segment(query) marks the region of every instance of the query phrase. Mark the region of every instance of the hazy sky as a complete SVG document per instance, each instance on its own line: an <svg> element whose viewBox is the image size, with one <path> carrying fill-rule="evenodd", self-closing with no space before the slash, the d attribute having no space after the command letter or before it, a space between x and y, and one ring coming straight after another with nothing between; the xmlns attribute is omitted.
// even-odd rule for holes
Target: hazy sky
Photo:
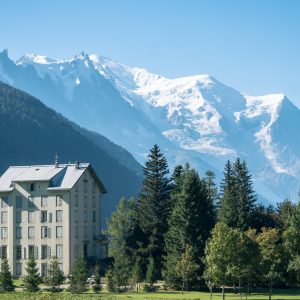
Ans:
<svg viewBox="0 0 300 300"><path fill-rule="evenodd" d="M294 0L194 0L84 0L80 1L72 0L22 0L0 1L0 48L8 48L10 57L15 59L25 53L37 53L56 58L69 58L83 50L90 54L95 53L110 57L131 66L145 67L151 71L172 78L189 75L209 73L224 83L248 94L256 95L283 92L300 107L300 1Z"/></svg>

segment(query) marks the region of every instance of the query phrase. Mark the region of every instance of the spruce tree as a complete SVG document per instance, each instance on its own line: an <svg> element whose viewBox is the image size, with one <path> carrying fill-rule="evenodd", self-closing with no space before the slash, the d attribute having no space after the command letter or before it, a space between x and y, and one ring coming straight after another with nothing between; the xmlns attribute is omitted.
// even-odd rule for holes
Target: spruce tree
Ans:
<svg viewBox="0 0 300 300"><path fill-rule="evenodd" d="M60 269L58 260L54 257L53 257L50 262L50 267L48 271L47 284L51 286L52 291L59 291L60 285L63 283L64 279L64 274L62 270Z"/></svg>
<svg viewBox="0 0 300 300"><path fill-rule="evenodd" d="M175 206L169 220L169 229L166 235L166 260L164 273L164 278L167 284L171 287L180 287L182 281L176 272L175 268L177 263L186 249L187 245L191 246L197 254L195 258L195 262L199 267L195 273L193 285L200 284L199 279L202 275L203 269L203 265L201 258L204 253L205 243L209 236L214 224L214 211L212 203L210 201L207 186L205 181L199 177L198 173L193 169L186 165L180 179L179 184L172 194L172 200Z"/></svg>
<svg viewBox="0 0 300 300"><path fill-rule="evenodd" d="M86 288L86 282L88 277L87 272L87 268L85 259L82 253L80 256L75 258L75 261L73 266L73 270L72 270L69 290L73 293L81 293L85 292Z"/></svg>
<svg viewBox="0 0 300 300"><path fill-rule="evenodd" d="M132 277L131 275L132 283L136 285L136 292L139 292L139 286L142 281L143 277L143 275L140 261L138 260L137 260L134 265L132 272Z"/></svg>
<svg viewBox="0 0 300 300"><path fill-rule="evenodd" d="M13 284L12 276L10 270L9 263L8 265L8 261L5 257L2 261L1 265L0 280L0 291L6 292L10 292L14 291L15 287Z"/></svg>
<svg viewBox="0 0 300 300"><path fill-rule="evenodd" d="M251 227L253 224L254 215L256 198L254 194L252 183L251 174L249 173L247 165L245 161L242 162L238 157L232 165L228 160L225 166L224 177L221 184L221 192L220 205L218 217L220 222L223 222L229 226L234 228L238 228L244 231Z"/></svg>
<svg viewBox="0 0 300 300"><path fill-rule="evenodd" d="M94 281L95 281L92 287L94 292L97 293L99 293L102 289L101 279L100 272L100 267L98 263L97 263L95 267Z"/></svg>
<svg viewBox="0 0 300 300"><path fill-rule="evenodd" d="M33 255L31 255L27 263L27 267L26 270L27 274L24 278L24 283L25 289L29 292L37 292L39 289L39 285L42 281L40 276L38 267L37 267L35 259Z"/></svg>
<svg viewBox="0 0 300 300"><path fill-rule="evenodd" d="M171 209L170 194L172 186L168 177L169 171L167 161L157 145L154 145L149 154L143 170L144 174L144 179L142 188L138 198L137 209L138 217L137 221L143 234L143 240L142 251L146 257L153 257L158 278L161 277L161 272L163 261L165 245L164 236L168 228L167 220L170 214Z"/></svg>

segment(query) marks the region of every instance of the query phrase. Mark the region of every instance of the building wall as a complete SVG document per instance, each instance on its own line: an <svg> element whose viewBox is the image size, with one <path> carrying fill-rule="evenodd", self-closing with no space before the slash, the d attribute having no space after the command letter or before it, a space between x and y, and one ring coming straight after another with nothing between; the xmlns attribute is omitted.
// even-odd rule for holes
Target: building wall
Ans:
<svg viewBox="0 0 300 300"><path fill-rule="evenodd" d="M8 227L8 238L4 239L0 236L0 246L7 245L8 255L8 260L11 267L12 274L17 277L25 275L26 262L29 256L29 246L33 246L36 261L42 275L42 264L49 264L50 257L57 256L57 247L62 247L62 257L58 257L59 262L63 270L66 275L70 273L76 256L80 254L86 244L87 256L100 259L100 245L94 241L94 235L99 235L101 223L100 214L100 190L87 168L76 184L71 190L65 191L47 191L49 182L34 182L35 190L30 192L30 183L25 183L15 184L15 188L12 192L4 194L0 194L0 198L5 199L6 196L9 199L7 207L0 207L0 213L7 210L7 222L3 225L0 218L0 227ZM22 259L17 259L17 246L21 246ZM35 237L31 238L28 235L29 227L33 227ZM47 247L47 253L46 257L42 258L42 246ZM17 197L22 197L22 207L17 207ZM29 212L33 213L35 219L30 222L28 218ZM47 229L47 236L42 238L42 227ZM42 223L41 214L42 212L47 216L47 220ZM57 227L62 227L62 236L57 238L56 233L61 230ZM28 197L33 197L34 204L32 207ZM17 231L21 230L21 237L17 238ZM62 220L57 220L57 218L62 212ZM19 224L17 219L21 213L21 221ZM17 273L21 265L21 274ZM47 200L42 202L42 198L47 197ZM78 207L76 204L76 198L78 198ZM78 227L78 236L75 234ZM76 213L79 218L75 217Z"/></svg>

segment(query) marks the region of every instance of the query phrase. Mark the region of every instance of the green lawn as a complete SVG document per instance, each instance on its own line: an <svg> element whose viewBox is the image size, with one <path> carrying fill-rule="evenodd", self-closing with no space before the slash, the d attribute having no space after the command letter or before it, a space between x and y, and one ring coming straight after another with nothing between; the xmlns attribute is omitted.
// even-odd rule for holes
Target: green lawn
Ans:
<svg viewBox="0 0 300 300"><path fill-rule="evenodd" d="M200 300L210 300L209 293L205 292L186 292L182 296L180 292L160 291L162 292L150 293L138 293L140 294L132 293L110 294L106 292L101 293L97 295L89 293L80 295L73 295L65 292L56 294L51 294L46 292L42 292L35 294L31 294L24 292L17 292L9 294L0 294L0 299L6 300L24 300L31 299L37 300L41 299L48 300L62 300L97 299L105 299L110 300L126 299L130 300L139 299L163 299ZM275 290L272 299L276 300L293 299L300 299L300 290ZM253 293L248 299L254 300L263 300L268 299L268 294ZM241 298L238 294L234 294L228 293L226 296L226 300L237 300ZM220 293L213 293L213 299L217 300L221 300L222 297ZM247 298L243 295L243 300Z"/></svg>

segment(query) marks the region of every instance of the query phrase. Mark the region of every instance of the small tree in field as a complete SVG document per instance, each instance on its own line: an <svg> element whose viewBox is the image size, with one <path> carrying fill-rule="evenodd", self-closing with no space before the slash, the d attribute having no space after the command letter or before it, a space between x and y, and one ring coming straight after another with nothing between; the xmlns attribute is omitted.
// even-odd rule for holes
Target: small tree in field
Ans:
<svg viewBox="0 0 300 300"><path fill-rule="evenodd" d="M102 290L101 279L100 272L100 268L99 264L96 264L95 269L95 277L94 279L95 281L92 287L94 292L97 293L98 293Z"/></svg>
<svg viewBox="0 0 300 300"><path fill-rule="evenodd" d="M112 268L111 267L107 270L106 274L107 284L107 286L109 293L115 292L116 290L115 282Z"/></svg>
<svg viewBox="0 0 300 300"><path fill-rule="evenodd" d="M196 270L197 270L198 266L194 261L193 256L193 251L192 246L188 245L187 246L184 253L182 254L181 259L177 262L176 269L177 274L182 278L182 295L184 290L184 289L187 282L190 277L192 277Z"/></svg>
<svg viewBox="0 0 300 300"><path fill-rule="evenodd" d="M133 268L132 273L132 281L136 286L136 291L138 294L139 290L139 286L142 280L143 276L142 269L141 270L141 265L140 261L136 261L136 262Z"/></svg>
<svg viewBox="0 0 300 300"><path fill-rule="evenodd" d="M150 257L148 266L147 267L146 280L149 284L152 289L154 283L156 279L156 271L154 259L151 257Z"/></svg>
<svg viewBox="0 0 300 300"><path fill-rule="evenodd" d="M50 262L50 268L48 271L48 273L47 284L51 286L52 291L59 291L60 285L63 283L64 279L64 274L62 270L60 269L58 261L54 256Z"/></svg>
<svg viewBox="0 0 300 300"><path fill-rule="evenodd" d="M12 276L10 270L9 263L8 265L8 261L5 257L5 260L4 258L1 265L0 280L0 291L9 292L15 291L14 290L15 288L13 284Z"/></svg>
<svg viewBox="0 0 300 300"><path fill-rule="evenodd" d="M26 270L27 274L24 279L24 281L25 289L29 292L37 292L39 289L39 285L41 282L42 281L36 265L36 262L34 257L32 254L29 259L27 263L27 267Z"/></svg>
<svg viewBox="0 0 300 300"><path fill-rule="evenodd" d="M72 294L73 293L83 293L86 289L87 273L87 269L85 259L82 253L80 256L76 258L73 268L71 279L71 283L69 288Z"/></svg>

